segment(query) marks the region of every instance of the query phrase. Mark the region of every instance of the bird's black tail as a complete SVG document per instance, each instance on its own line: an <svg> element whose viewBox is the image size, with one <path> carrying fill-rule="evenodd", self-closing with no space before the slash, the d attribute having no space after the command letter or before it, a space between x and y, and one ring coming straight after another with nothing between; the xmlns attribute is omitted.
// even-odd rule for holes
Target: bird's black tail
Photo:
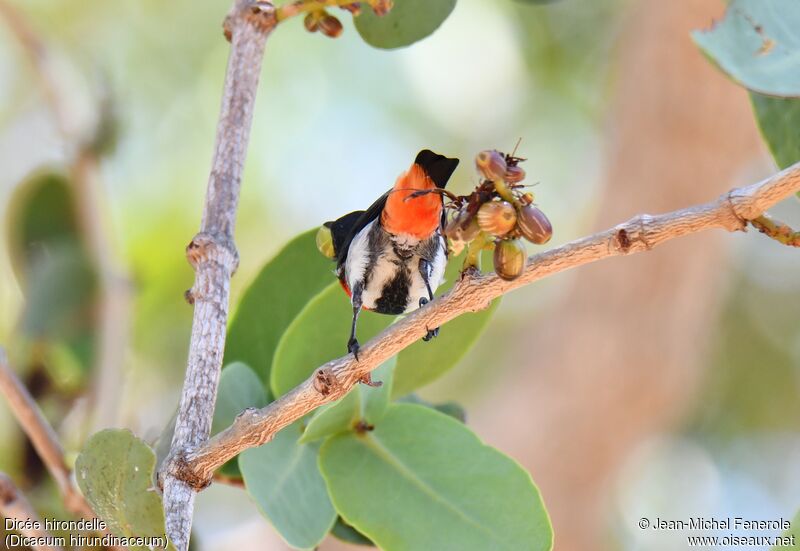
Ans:
<svg viewBox="0 0 800 551"><path fill-rule="evenodd" d="M419 165L431 179L438 188L444 188L455 169L459 163L459 159L446 157L426 149L419 152L414 162Z"/></svg>

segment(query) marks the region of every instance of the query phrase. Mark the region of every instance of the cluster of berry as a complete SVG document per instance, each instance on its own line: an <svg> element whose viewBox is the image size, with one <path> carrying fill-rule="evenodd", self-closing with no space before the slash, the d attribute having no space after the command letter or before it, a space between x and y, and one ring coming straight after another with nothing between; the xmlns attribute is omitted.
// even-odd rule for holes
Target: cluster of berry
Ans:
<svg viewBox="0 0 800 551"><path fill-rule="evenodd" d="M445 235L449 238L451 250L456 255L469 245L471 254L467 256L466 265L474 264L474 257L482 249L494 249L494 263L497 274L503 279L512 280L520 276L525 266L526 252L521 237L535 244L545 244L552 237L552 226L546 215L533 204L534 196L529 192L524 192L522 182L526 173L518 164L524 159L492 150L479 152L475 160L476 166L483 179L470 195L451 198L450 207L456 211L445 227Z"/></svg>

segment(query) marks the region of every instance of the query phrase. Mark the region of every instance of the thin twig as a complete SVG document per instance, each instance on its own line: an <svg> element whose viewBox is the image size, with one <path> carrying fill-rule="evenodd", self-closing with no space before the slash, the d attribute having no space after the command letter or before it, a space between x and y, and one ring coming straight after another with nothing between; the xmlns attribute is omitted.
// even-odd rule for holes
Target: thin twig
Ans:
<svg viewBox="0 0 800 551"><path fill-rule="evenodd" d="M194 303L194 314L186 374L170 453L170 457L180 456L204 443L209 436L224 350L229 304L230 279L238 264L238 257L233 240L235 220L243 168L249 137L255 98L266 39L276 25L274 7L269 2L252 0L236 0L224 24L225 35L231 42L231 50L228 63L215 148L200 231L187 247L187 256L196 273L194 286L187 295ZM167 534L178 551L187 550L191 527L195 490L184 481L176 478L167 470L158 479L162 485Z"/></svg>
<svg viewBox="0 0 800 551"><path fill-rule="evenodd" d="M198 448L174 460L171 466L175 475L197 489L205 487L218 467L244 450L261 445L270 440L279 430L320 406L342 397L366 374L425 335L428 328L440 326L462 314L486 308L495 298L548 276L603 259L650 250L666 241L712 228L720 228L730 231L745 230L747 221L755 219L771 206L800 189L800 162L762 182L733 190L711 202L656 216L641 215L610 229L569 243L529 258L523 275L513 281L505 281L493 274L482 275L472 271L466 273L450 292L394 324L361 347L358 362L351 354L329 362L315 370L306 381L262 409L244 412L226 429Z"/></svg>
<svg viewBox="0 0 800 551"><path fill-rule="evenodd" d="M0 347L0 391L4 396L12 412L31 442L34 448L55 481L60 492L68 504L75 501L73 495L75 491L70 480L70 471L64 460L64 452L56 434L27 390L10 366L4 350Z"/></svg>
<svg viewBox="0 0 800 551"><path fill-rule="evenodd" d="M62 548L54 537L44 528L44 524L25 496L16 486L7 474L0 472L0 516L4 517L6 525L11 521L14 531L18 532L27 539L23 547L29 546L36 551L60 551Z"/></svg>
<svg viewBox="0 0 800 551"><path fill-rule="evenodd" d="M750 221L750 224L762 233L784 245L795 247L800 247L800 231L795 230L787 224L773 218L766 214L764 214Z"/></svg>

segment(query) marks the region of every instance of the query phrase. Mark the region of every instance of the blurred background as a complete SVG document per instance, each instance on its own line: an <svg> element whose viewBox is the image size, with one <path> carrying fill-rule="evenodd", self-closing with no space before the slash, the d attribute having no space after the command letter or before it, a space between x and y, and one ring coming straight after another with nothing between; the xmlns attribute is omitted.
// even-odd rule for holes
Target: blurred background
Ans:
<svg viewBox="0 0 800 551"><path fill-rule="evenodd" d="M464 160L455 174L453 188L464 193L478 182L470 159L483 148L512 149L517 140L539 204L554 224L553 247L641 213L658 213L713 199L729 188L760 179L776 171L755 126L747 94L717 71L691 42L689 30L707 27L725 11L722 0L671 2L651 0L570 0L541 4L503 0L459 0L454 13L433 36L406 49L382 52L364 44L343 11L344 34L336 40L306 33L299 20L282 25L268 40L241 198L236 238L242 260L231 290L234 305L261 266L293 235L367 204L389 186L423 146ZM188 1L0 0L0 251L0 341L73 455L90 432L108 426L125 426L149 441L155 441L177 406L186 360L192 312L182 296L194 278L182 251L199 226L228 49L220 26L231 0ZM481 438L523 463L540 487L554 523L557 549L683 549L686 533L641 531L638 519L739 516L750 519L792 518L800 501L800 331L800 265L796 252L751 232L744 234L707 233L674 241L646 254L606 261L548 279L505 298L479 343L454 371L421 393L427 399L460 401ZM286 549L242 491L216 484L200 495L194 528L198 550ZM0 402L0 470L10 473L46 516L60 511L52 484L10 414ZM15 235L37 228L62 241L62 257L17 250ZM798 221L797 202L776 207L777 216ZM74 164L77 144L89 140L93 146ZM349 548L331 539L321 549ZM64 205L74 205L75 217L64 215Z"/></svg>

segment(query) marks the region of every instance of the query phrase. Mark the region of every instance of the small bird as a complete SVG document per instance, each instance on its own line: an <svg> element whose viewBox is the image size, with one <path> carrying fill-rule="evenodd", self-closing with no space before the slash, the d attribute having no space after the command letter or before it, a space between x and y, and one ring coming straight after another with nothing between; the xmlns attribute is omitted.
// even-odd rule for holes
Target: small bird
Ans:
<svg viewBox="0 0 800 551"><path fill-rule="evenodd" d="M447 246L443 231L445 219L442 194L436 189L444 189L460 160L443 156L426 149L420 151L411 167L398 177L393 188L383 195L365 211L354 211L336 220L323 224L330 230L333 247L333 257L337 263L336 273L346 293L350 296L353 309L352 325L347 349L358 358L359 344L356 335L357 320L361 308L384 314L395 315L413 311L433 299L434 292L442 281L447 258ZM429 331L423 340L429 340L438 334L438 328Z"/></svg>

